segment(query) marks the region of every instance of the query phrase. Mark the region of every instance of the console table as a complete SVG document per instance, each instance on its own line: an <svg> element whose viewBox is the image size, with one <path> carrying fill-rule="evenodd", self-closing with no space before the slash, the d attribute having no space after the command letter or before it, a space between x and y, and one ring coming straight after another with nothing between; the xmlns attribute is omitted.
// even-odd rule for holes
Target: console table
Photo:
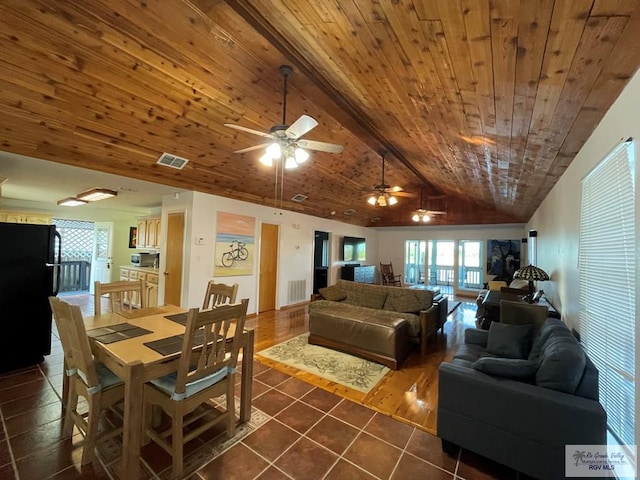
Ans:
<svg viewBox="0 0 640 480"><path fill-rule="evenodd" d="M375 266L358 266L346 265L341 268L341 279L346 280L355 281L355 282L372 284L375 283Z"/></svg>
<svg viewBox="0 0 640 480"><path fill-rule="evenodd" d="M488 329L492 321L499 321L500 315L500 301L503 300L526 303L522 295L510 293L506 293L499 291L490 290L486 294L482 302L482 305L484 309L484 316L478 319L481 328ZM549 311L549 316L557 318L560 318L560 313L543 297L537 304L546 306Z"/></svg>

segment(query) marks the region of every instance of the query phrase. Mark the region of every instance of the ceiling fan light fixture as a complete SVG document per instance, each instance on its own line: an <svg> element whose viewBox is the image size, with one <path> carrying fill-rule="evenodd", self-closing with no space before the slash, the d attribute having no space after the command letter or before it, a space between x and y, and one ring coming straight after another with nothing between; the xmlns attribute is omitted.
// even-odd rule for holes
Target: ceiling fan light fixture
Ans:
<svg viewBox="0 0 640 480"><path fill-rule="evenodd" d="M278 159L282 156L282 151L280 145L276 142L274 142L269 145L266 149L266 154L267 154L274 160Z"/></svg>
<svg viewBox="0 0 640 480"><path fill-rule="evenodd" d="M416 222L428 223L431 219L430 215L429 215L427 210L421 208L417 210L413 213L412 219L415 223Z"/></svg>
<svg viewBox="0 0 640 480"><path fill-rule="evenodd" d="M260 157L259 162L268 167L272 167L273 165L273 157L267 152Z"/></svg>
<svg viewBox="0 0 640 480"><path fill-rule="evenodd" d="M367 202L371 205L376 205L377 202L377 198L374 196L372 196L368 198Z"/></svg>
<svg viewBox="0 0 640 480"><path fill-rule="evenodd" d="M296 147L294 152L295 160L295 161L299 164L303 163L309 159L309 153L305 150L301 148L297 147Z"/></svg>
<svg viewBox="0 0 640 480"><path fill-rule="evenodd" d="M298 164L293 156L287 156L286 160L285 161L285 166L284 164L285 169L293 169L298 167Z"/></svg>
<svg viewBox="0 0 640 480"><path fill-rule="evenodd" d="M388 200L388 204L391 206L397 204L398 201L396 197L392 196L390 196Z"/></svg>

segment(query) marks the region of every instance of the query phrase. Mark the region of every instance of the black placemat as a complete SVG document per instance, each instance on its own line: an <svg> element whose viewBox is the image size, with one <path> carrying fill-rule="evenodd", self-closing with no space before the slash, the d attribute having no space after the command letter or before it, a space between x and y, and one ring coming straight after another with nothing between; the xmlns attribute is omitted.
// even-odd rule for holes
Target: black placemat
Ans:
<svg viewBox="0 0 640 480"><path fill-rule="evenodd" d="M185 326L187 321L188 313L184 312L186 313L181 313L170 315L165 316L165 318Z"/></svg>
<svg viewBox="0 0 640 480"><path fill-rule="evenodd" d="M165 356L180 352L182 349L184 335L176 335L169 337L144 343L144 345ZM204 334L201 330L196 332L196 344L202 344Z"/></svg>
<svg viewBox="0 0 640 480"><path fill-rule="evenodd" d="M104 344L111 343L152 333L152 331L127 323L123 323L105 327L101 327L87 331L88 336Z"/></svg>

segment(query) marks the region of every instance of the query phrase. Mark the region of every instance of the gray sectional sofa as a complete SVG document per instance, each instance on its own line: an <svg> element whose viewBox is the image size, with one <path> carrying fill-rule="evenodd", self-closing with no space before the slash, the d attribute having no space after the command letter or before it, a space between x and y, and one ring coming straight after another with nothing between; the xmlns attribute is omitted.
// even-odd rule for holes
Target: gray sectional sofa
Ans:
<svg viewBox="0 0 640 480"><path fill-rule="evenodd" d="M565 445L606 444L606 414L598 399L598 372L576 339L561 320L549 317L535 333L534 326L492 323L489 330L469 329L465 330L465 341L450 363L442 363L439 368L439 389L437 419L437 434L442 440L443 451L452 452L462 447L538 479L565 479Z"/></svg>
<svg viewBox="0 0 640 480"><path fill-rule="evenodd" d="M335 285L320 290L323 299L312 301L309 306L309 343L316 344L348 352L386 365L397 370L410 352L411 343L420 344L422 353L426 353L428 341L436 335L437 329L442 329L447 317L448 303L446 297L440 295L438 291L366 284L343 280L338 280Z"/></svg>

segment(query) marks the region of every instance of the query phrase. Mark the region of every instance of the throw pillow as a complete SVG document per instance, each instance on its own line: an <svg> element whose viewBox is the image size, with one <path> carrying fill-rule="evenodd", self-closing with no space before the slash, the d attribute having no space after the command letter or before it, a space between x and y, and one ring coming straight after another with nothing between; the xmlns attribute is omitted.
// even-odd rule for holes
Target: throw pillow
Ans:
<svg viewBox="0 0 640 480"><path fill-rule="evenodd" d="M318 289L320 293L324 299L332 301L339 301L343 300L347 298L347 293L335 285L334 285Z"/></svg>
<svg viewBox="0 0 640 480"><path fill-rule="evenodd" d="M520 359L526 359L528 355L533 331L533 325L517 325L505 324L498 322L492 322L489 331L487 346L487 352L500 357Z"/></svg>
<svg viewBox="0 0 640 480"><path fill-rule="evenodd" d="M533 376L537 369L537 364L531 361L522 359L488 357L484 357L479 359L472 364L472 368L481 371L490 375L502 377L517 380L522 380L527 379Z"/></svg>
<svg viewBox="0 0 640 480"><path fill-rule="evenodd" d="M408 292L401 295L395 295L391 297L392 305L393 310L397 312L406 313L419 313L422 308L422 303L412 292Z"/></svg>

